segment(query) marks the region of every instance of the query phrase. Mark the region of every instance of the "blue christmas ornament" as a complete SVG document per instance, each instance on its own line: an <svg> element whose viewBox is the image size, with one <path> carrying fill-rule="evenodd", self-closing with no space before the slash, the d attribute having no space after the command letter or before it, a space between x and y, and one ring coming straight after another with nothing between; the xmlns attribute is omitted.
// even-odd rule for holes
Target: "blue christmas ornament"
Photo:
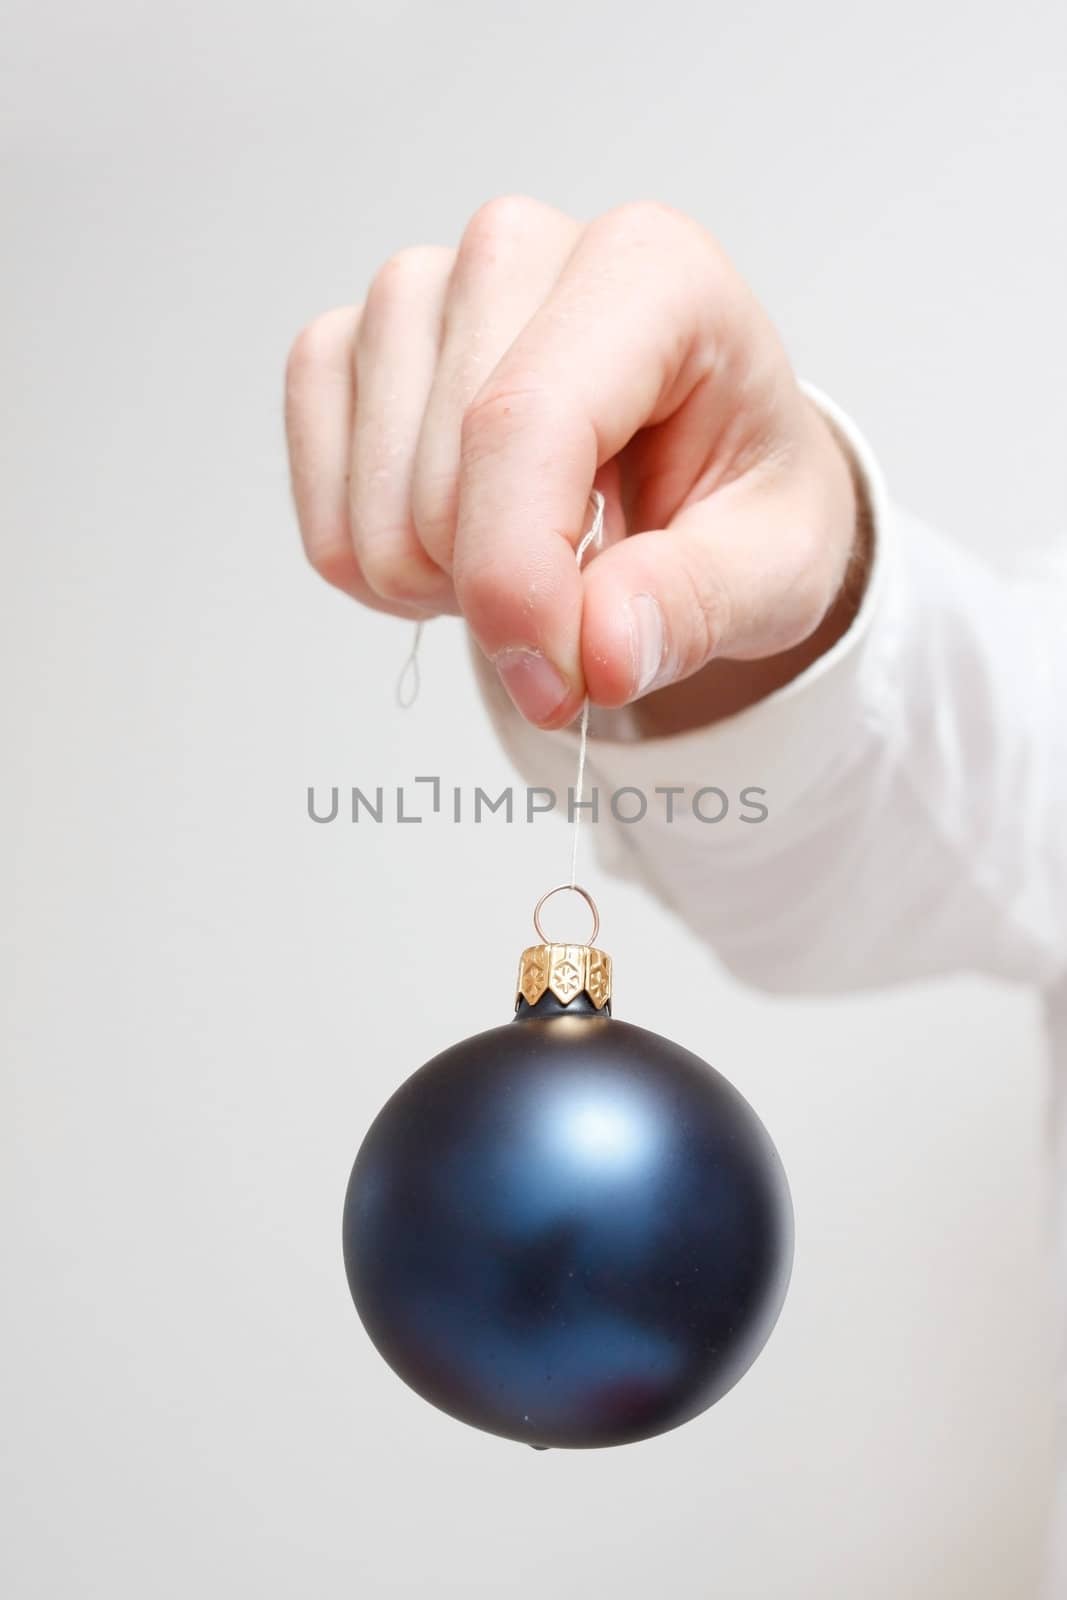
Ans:
<svg viewBox="0 0 1067 1600"><path fill-rule="evenodd" d="M793 1216L786 1176L769 1135L749 1104L723 1076L688 1051L654 1033L611 1018L611 959L590 945L548 943L534 914L541 943L523 952L514 1020L444 1050L403 1084L380 1112L359 1149L348 1187L343 1226L345 1265L356 1308L378 1351L403 1380L433 1405L474 1427L540 1448L588 1448L633 1443L676 1427L703 1412L735 1384L759 1355L781 1311L793 1260Z"/></svg>

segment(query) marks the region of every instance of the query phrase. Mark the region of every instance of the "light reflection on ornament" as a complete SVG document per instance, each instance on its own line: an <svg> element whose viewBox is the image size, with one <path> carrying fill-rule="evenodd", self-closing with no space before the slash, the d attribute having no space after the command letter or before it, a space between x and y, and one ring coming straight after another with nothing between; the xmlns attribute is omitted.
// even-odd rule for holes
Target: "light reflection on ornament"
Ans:
<svg viewBox="0 0 1067 1600"><path fill-rule="evenodd" d="M580 1170L589 1174L633 1174L653 1158L658 1140L653 1107L635 1105L633 1094L598 1083L576 1099L571 1093L558 1104L550 1103L544 1113L547 1133L553 1149L564 1158L571 1158Z"/></svg>

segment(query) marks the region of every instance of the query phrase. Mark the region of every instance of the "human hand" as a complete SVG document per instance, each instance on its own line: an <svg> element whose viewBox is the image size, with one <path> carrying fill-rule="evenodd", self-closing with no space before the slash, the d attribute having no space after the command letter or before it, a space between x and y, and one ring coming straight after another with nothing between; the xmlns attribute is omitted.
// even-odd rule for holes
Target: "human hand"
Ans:
<svg viewBox="0 0 1067 1600"><path fill-rule="evenodd" d="M849 462L828 425L799 388L775 330L716 242L694 221L657 203L628 204L584 225L534 200L509 198L489 202L471 220L457 250L429 247L404 251L382 266L363 305L321 315L295 340L287 367L286 414L294 498L307 555L321 575L368 606L408 617L460 613L527 719L545 728L571 721L587 693L596 705L619 706L698 674L729 686L706 716L721 715L790 677L843 630L841 588L856 543L857 503ZM574 560L594 485L606 496L604 549L580 573Z"/></svg>

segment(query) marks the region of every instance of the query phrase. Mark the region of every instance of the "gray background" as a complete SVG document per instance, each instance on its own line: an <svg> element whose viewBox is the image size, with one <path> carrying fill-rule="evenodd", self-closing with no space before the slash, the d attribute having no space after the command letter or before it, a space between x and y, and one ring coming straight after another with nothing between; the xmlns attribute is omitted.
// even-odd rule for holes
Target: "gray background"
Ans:
<svg viewBox="0 0 1067 1600"><path fill-rule="evenodd" d="M774 1130L794 1183L801 1237L794 1288L778 1332L753 1374L703 1421L638 1449L543 1457L456 1426L412 1398L375 1358L351 1310L339 1260L339 1208L350 1159L370 1116L404 1074L443 1044L505 1017L532 899L566 872L563 827L314 827L304 816L305 785L392 783L429 771L461 784L508 781L470 682L458 625L428 631L423 698L405 715L392 702L408 628L361 615L302 566L287 500L280 422L281 371L290 336L317 310L359 297L379 260L405 243L455 240L468 213L492 194L526 190L584 216L629 197L661 196L718 232L772 309L802 370L860 419L899 498L997 558L1052 536L1062 508L1063 77L1063 7L755 2L739 6L451 5L8 0L3 76L3 814L12 877L4 896L4 1283L2 1588L13 1597L650 1595L733 1600L999 1600L1032 1592L1048 1490L1051 1340L1043 1248L1043 1057L1033 998L971 979L839 1003L770 1000L741 991L634 889L597 882L625 1016L673 1034L728 1070Z"/></svg>

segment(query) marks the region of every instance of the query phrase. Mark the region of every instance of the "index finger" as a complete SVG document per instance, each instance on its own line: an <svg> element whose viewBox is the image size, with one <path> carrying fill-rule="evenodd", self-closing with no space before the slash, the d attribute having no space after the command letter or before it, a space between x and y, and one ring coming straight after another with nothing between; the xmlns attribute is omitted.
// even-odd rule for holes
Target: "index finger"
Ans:
<svg viewBox="0 0 1067 1600"><path fill-rule="evenodd" d="M706 235L687 219L662 207L640 205L613 212L587 228L545 303L499 363L464 417L453 579L459 603L479 644L496 665L520 712L542 727L561 727L577 713L585 693L580 652L582 587L574 556L596 472L643 427L663 421L685 402L717 362L731 294L727 269L717 294L715 262ZM706 456L710 434L701 430L699 449Z"/></svg>

